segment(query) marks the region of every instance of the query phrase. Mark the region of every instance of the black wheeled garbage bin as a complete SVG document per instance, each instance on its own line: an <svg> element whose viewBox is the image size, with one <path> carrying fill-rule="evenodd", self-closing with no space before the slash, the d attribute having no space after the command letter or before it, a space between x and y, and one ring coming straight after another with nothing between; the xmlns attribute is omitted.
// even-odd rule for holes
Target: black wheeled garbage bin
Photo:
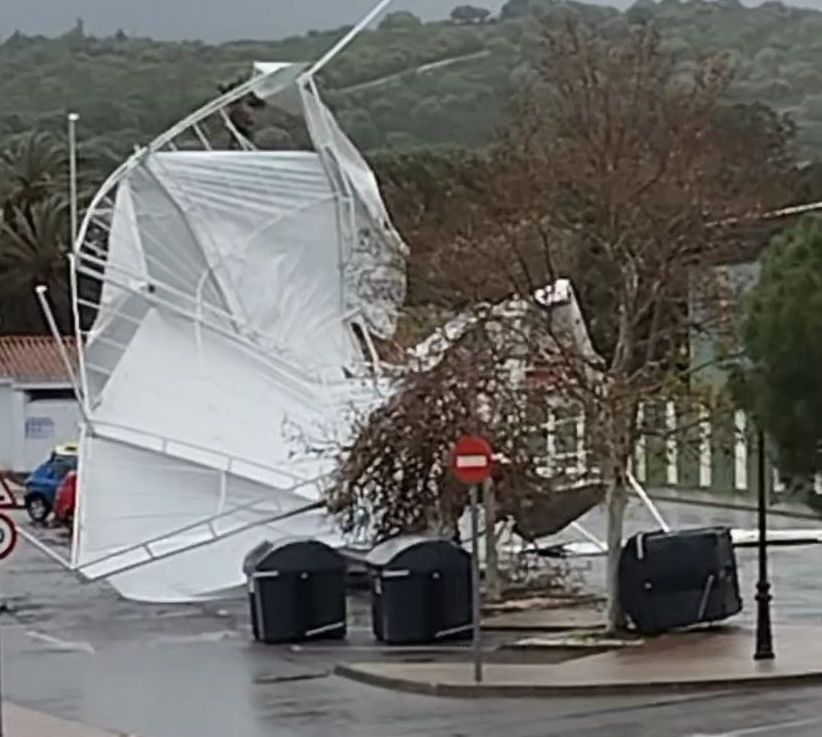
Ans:
<svg viewBox="0 0 822 737"><path fill-rule="evenodd" d="M327 638L339 639L346 636L345 564L342 557L332 548L316 540L288 540L275 543L265 542L254 548L245 558L244 571L248 581L252 628L255 639L268 644Z"/></svg>
<svg viewBox="0 0 822 737"><path fill-rule="evenodd" d="M720 527L679 531L638 534L627 541L622 552L619 567L619 583L620 601L625 612L640 632L650 634L702 623L718 622L740 612L742 608L735 555L729 529Z"/></svg>
<svg viewBox="0 0 822 737"><path fill-rule="evenodd" d="M470 554L449 540L416 536L404 536L387 541L376 547L369 553L367 560L371 581L373 631L378 640L391 644L424 644L451 639L468 638L472 635L471 582Z"/></svg>

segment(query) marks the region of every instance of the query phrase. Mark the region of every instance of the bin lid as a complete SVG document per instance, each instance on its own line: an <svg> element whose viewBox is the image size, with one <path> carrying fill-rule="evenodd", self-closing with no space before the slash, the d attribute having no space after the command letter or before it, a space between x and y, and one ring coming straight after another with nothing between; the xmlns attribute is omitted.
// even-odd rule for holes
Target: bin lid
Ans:
<svg viewBox="0 0 822 737"><path fill-rule="evenodd" d="M246 555L243 564L243 571L244 575L248 576L255 571L259 562L264 559L267 554L275 545L270 541L263 541L250 550Z"/></svg>
<svg viewBox="0 0 822 737"><path fill-rule="evenodd" d="M247 554L244 564L244 572L247 576L259 571L279 571L344 570L345 562L342 556L334 549L320 541L309 538L290 537L266 542L257 546Z"/></svg>
<svg viewBox="0 0 822 737"><path fill-rule="evenodd" d="M444 538L419 535L409 535L392 538L382 543L371 550L366 559L367 565L373 568L382 568L392 565L406 568L417 571L427 571L443 568L460 567L470 560L468 553L452 541Z"/></svg>

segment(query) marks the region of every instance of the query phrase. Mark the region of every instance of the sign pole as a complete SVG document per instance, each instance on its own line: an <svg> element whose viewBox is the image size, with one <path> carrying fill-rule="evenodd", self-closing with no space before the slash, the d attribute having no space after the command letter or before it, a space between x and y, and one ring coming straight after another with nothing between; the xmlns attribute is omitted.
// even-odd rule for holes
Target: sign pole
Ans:
<svg viewBox="0 0 822 737"><path fill-rule="evenodd" d="M474 667L474 679L477 684L483 681L482 665L481 618L481 603L479 557L478 503L478 485L470 485L470 509L472 554L471 558L472 592L473 657Z"/></svg>
<svg viewBox="0 0 822 737"><path fill-rule="evenodd" d="M452 471L457 480L469 487L471 537L472 641L474 676L474 682L481 683L483 678L481 623L481 599L479 557L478 503L480 486L491 478L493 469L493 451L489 442L480 436L464 435L457 440L452 453L451 464Z"/></svg>
<svg viewBox="0 0 822 737"><path fill-rule="evenodd" d="M0 639L0 737L5 736L4 721L4 706L3 683L2 670L3 666L2 651L2 645ZM0 624L0 634L2 631L2 624ZM2 606L5 610L5 601Z"/></svg>
<svg viewBox="0 0 822 737"><path fill-rule="evenodd" d="M0 510L0 561L5 560L13 551L17 542L17 528L12 518ZM14 494L0 473L0 509L14 509L17 505ZM0 737L5 736L4 721L4 710L2 642L0 640ZM0 598L0 615L5 614L7 610L6 602ZM0 636L2 632L2 624L0 620Z"/></svg>

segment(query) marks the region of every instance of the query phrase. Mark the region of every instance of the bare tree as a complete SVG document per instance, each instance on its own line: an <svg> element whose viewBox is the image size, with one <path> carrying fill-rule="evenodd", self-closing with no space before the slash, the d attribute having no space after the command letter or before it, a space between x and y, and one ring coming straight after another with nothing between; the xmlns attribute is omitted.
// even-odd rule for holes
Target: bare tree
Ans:
<svg viewBox="0 0 822 737"><path fill-rule="evenodd" d="M560 32L546 32L543 60L534 70L529 86L516 94L508 124L491 152L448 163L446 178L415 172L394 211L412 246L412 293L418 309L435 304L446 309L513 294L527 298L560 277L568 277L577 289L601 364L594 372L590 355L557 338L549 321L542 329L552 340L534 340L527 358L564 379L551 382L552 402L581 402L589 415L587 443L607 485L609 626L614 630L623 624L616 582L630 463L639 433L638 408L644 400L687 393L693 368L687 342L695 325L687 303L692 275L746 254L746 225L788 197L784 184L790 165L790 127L777 116L760 116L744 125L733 124L723 100L733 77L726 58L710 57L685 67L664 51L655 30L643 25L606 39L571 24ZM470 423L473 411L466 405L464 422ZM434 423L432 435L444 427Z"/></svg>
<svg viewBox="0 0 822 737"><path fill-rule="evenodd" d="M501 309L480 304L419 347L391 400L365 419L351 448L345 450L337 484L330 498L330 508L339 514L344 528L350 531L365 525L378 540L402 533L435 530L450 536L457 534L457 522L466 505L466 491L450 474L450 456L455 440L464 432L487 436L502 460L495 475L495 497L503 509L514 510L528 494L539 493L544 485L534 462L532 407L544 405L546 383L527 382L521 370L534 362L527 322L532 318L522 312L522 302L511 302Z"/></svg>

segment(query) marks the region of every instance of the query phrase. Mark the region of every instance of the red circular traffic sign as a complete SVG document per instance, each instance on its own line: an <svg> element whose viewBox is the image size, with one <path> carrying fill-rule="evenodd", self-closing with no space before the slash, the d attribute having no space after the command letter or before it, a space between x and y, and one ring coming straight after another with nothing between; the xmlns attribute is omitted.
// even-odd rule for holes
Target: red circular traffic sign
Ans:
<svg viewBox="0 0 822 737"><path fill-rule="evenodd" d="M14 522L9 516L4 513L0 513L0 561L8 557L13 551L17 543L17 539L18 535L16 526Z"/></svg>
<svg viewBox="0 0 822 737"><path fill-rule="evenodd" d="M461 437L456 443L452 456L451 465L452 471L459 481L468 485L480 484L489 478L493 472L492 451L490 443L482 437L467 435Z"/></svg>

